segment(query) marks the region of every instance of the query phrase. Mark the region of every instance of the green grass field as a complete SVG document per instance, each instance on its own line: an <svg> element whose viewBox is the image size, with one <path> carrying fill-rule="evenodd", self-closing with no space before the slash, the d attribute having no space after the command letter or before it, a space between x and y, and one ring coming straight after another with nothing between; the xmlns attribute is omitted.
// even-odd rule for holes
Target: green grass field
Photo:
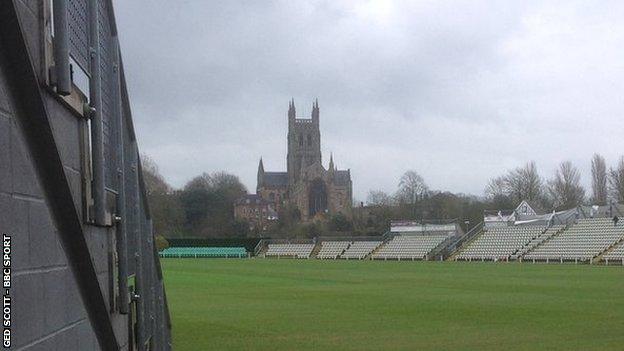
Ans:
<svg viewBox="0 0 624 351"><path fill-rule="evenodd" d="M430 262L399 262L248 259L162 259L173 329L174 350L624 350L624 268L597 266Z"/></svg>

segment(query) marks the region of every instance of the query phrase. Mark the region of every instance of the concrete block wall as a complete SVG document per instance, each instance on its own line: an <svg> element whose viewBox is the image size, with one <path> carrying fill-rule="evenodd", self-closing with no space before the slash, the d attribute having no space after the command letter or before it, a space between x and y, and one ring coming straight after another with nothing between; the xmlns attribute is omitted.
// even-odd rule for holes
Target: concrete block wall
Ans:
<svg viewBox="0 0 624 351"><path fill-rule="evenodd" d="M12 235L13 280L11 294L13 299L12 324L12 348L18 350L99 350L100 348L76 280L49 207L49 200L43 195L40 177L45 176L36 171L31 149L19 122L17 95L9 77L11 66L6 54L10 49L0 35L0 232ZM128 252L129 257L133 262L135 253L141 253L143 283L146 287L142 304L147 320L142 320L139 328L152 331L144 334L157 342L154 346L156 350L170 350L170 332L167 325L167 309L164 305L162 280L156 275L157 260L148 252L153 242L149 226L129 222L128 235L133 235ZM83 217L83 191L80 136L80 120L47 89L42 86L41 91L54 137L54 146L58 151L79 219ZM129 350L129 316L110 306L111 298L110 293L114 275L111 269L111 252L115 250L113 238L116 234L115 228L96 226L83 222L83 232L96 273L100 289L105 298L117 344L121 350ZM16 6L31 61L40 82L47 69L43 64L43 0L6 0ZM132 130L126 133L133 135L131 116L127 113L124 118ZM148 214L145 206L139 206L139 213L144 219ZM136 201L145 201L135 193L130 198ZM128 152L136 154L138 150L134 147ZM135 181L141 181L134 172Z"/></svg>
<svg viewBox="0 0 624 351"><path fill-rule="evenodd" d="M40 188L29 151L15 117L12 100L8 93L10 89L6 77L6 68L4 64L0 73L0 229L12 237L13 288L11 292L13 299L13 307L12 316L13 348L24 350L97 350L95 334L88 319L75 282ZM0 42L0 52L4 48Z"/></svg>

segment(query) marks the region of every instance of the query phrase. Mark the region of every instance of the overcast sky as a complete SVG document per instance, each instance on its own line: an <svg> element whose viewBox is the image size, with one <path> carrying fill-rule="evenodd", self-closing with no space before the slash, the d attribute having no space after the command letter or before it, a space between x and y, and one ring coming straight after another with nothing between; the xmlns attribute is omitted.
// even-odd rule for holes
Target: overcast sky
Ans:
<svg viewBox="0 0 624 351"><path fill-rule="evenodd" d="M266 171L281 171L286 169L287 100L294 97L298 116L309 116L313 99L319 98L323 161L326 166L332 151L338 168L351 169L355 198L363 201L371 188L395 192L400 175L409 168L417 171L433 189L481 195L489 178L534 159L542 175L550 178L559 161L570 160L581 169L584 183L589 184L590 157L595 151L604 155L610 167L624 150L624 2L526 1L210 1L116 0L115 7L133 113L141 151L155 159L164 177L177 188L197 174L222 170L237 174L250 190L255 192L257 163L262 155Z"/></svg>

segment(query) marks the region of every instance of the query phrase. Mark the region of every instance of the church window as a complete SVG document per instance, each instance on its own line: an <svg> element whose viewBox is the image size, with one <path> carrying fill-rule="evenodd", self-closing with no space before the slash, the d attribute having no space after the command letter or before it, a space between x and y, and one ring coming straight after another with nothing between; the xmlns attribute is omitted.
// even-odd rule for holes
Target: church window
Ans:
<svg viewBox="0 0 624 351"><path fill-rule="evenodd" d="M313 181L310 187L308 195L309 201L309 215L312 217L318 213L322 213L327 212L327 188L325 184L322 180L318 179Z"/></svg>
<svg viewBox="0 0 624 351"><path fill-rule="evenodd" d="M304 141L303 134L300 134L299 137L299 146L303 146Z"/></svg>
<svg viewBox="0 0 624 351"><path fill-rule="evenodd" d="M312 137L309 133L307 136L307 142L308 146L311 146L312 144Z"/></svg>

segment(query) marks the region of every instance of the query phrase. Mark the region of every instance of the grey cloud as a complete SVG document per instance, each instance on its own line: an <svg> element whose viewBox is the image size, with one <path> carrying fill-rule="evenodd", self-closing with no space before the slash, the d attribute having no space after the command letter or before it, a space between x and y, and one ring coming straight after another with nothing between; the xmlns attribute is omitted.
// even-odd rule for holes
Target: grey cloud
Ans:
<svg viewBox="0 0 624 351"><path fill-rule="evenodd" d="M611 164L623 151L624 101L620 96L624 86L624 27L621 23L624 5L616 1L589 7L585 2L541 2L460 1L442 2L385 1L272 1L158 1L136 0L115 2L126 71L141 149L155 159L165 177L177 187L198 173L225 170L238 174L250 189L254 189L257 160L262 155L267 169L285 169L286 102L294 96L300 116L309 114L313 98L319 97L325 163L331 150L339 166L352 169L355 197L362 200L369 189L393 191L402 171L416 169L433 188L480 194L489 178L534 158L545 176L550 176L559 161L570 159L582 169L585 183L589 180L589 159L594 151L604 154Z"/></svg>

